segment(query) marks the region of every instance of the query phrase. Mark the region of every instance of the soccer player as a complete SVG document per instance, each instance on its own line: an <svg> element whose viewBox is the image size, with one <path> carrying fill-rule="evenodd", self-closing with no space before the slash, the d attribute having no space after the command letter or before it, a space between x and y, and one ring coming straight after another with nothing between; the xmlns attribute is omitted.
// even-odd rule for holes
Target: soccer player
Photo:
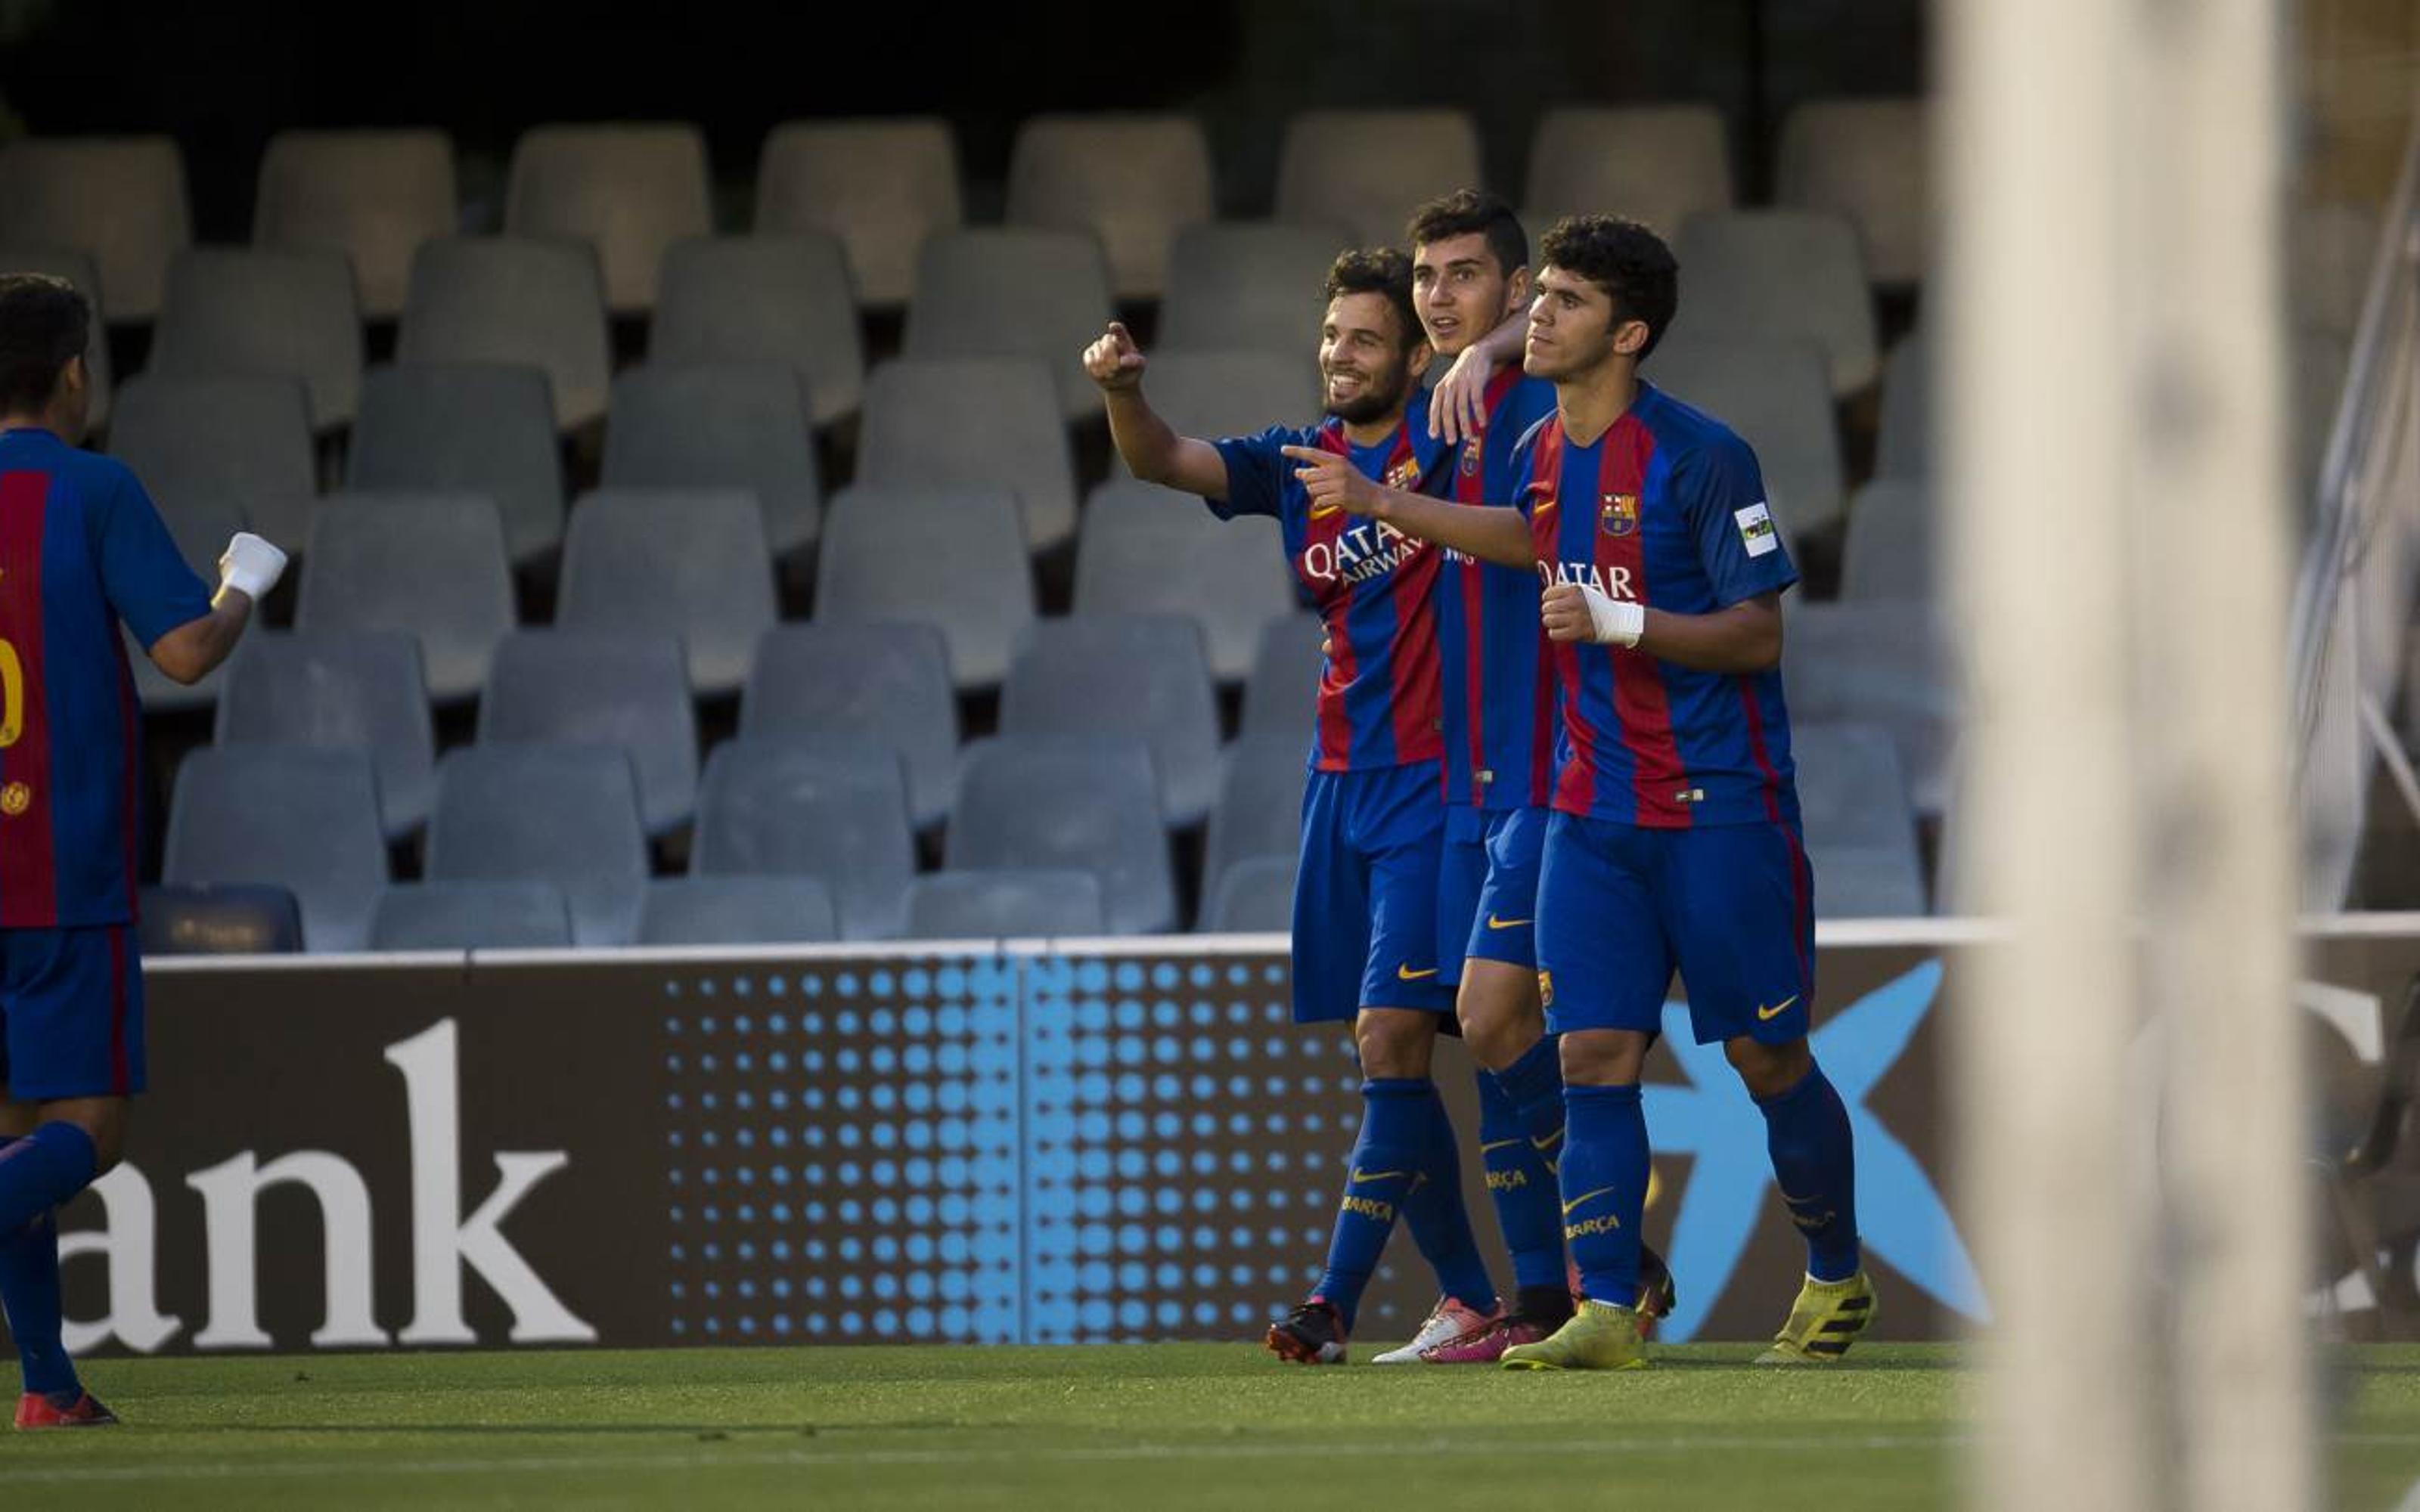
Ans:
<svg viewBox="0 0 2420 1512"><path fill-rule="evenodd" d="M1441 475L1444 448L1429 440L1418 381L1431 356L1413 305L1410 263L1400 251L1347 252L1328 276L1319 353L1326 417L1316 425L1210 441L1177 435L1142 394L1145 358L1117 324L1085 352L1086 369L1105 392L1114 442L1136 477L1202 496L1220 517L1264 514L1279 518L1291 567L1323 616L1330 646L1320 678L1293 918L1294 1012L1298 1023L1352 1020L1363 1073L1364 1116L1323 1274L1313 1294L1268 1331L1267 1346L1288 1361L1342 1363L1358 1303L1399 1214L1438 1276L1443 1298L1415 1345L1480 1330L1499 1309L1463 1203L1454 1134L1429 1072L1439 1019L1453 1009L1436 951L1436 872L1442 824L1438 671L1432 614L1440 555L1424 542L1307 497L1284 454L1297 445L1395 487L1419 487Z"/></svg>
<svg viewBox="0 0 2420 1512"><path fill-rule="evenodd" d="M1806 1043L1813 978L1812 875L1803 850L1781 682L1781 594L1797 578L1770 517L1753 452L1731 430L1637 377L1678 307L1678 268L1664 242L1637 224L1594 215L1562 221L1547 234L1525 354L1527 371L1557 384L1558 409L1520 441L1513 507L1472 508L1378 486L1313 449L1288 450L1314 509L1327 503L1504 565L1533 564L1546 583L1541 612L1555 650L1565 734L1538 892L1539 981L1550 1030L1559 1036L1568 1130L1559 1173L1564 1230L1581 1272L1585 1301L1555 1335L1504 1351L1508 1368L1629 1368L1647 1365L1635 1310L1649 1153L1638 1081L1674 968L1686 980L1693 1030L1700 1042L1718 1041L1763 1116L1780 1195L1807 1242L1807 1278L1764 1364L1819 1364L1837 1359L1871 1321L1875 1294L1860 1265L1849 1119Z"/></svg>
<svg viewBox="0 0 2420 1512"><path fill-rule="evenodd" d="M85 299L58 278L0 275L0 1021L6 1021L0 1063L0 1298L20 1353L24 1390L14 1419L18 1429L107 1426L116 1419L84 1389L62 1346L56 1210L118 1161L131 1097L145 1088L142 982L134 933L140 713L117 625L122 620L163 673L185 685L201 679L234 649L253 608L284 570L285 555L257 536L239 532L226 549L216 600L182 559L142 486L119 462L75 449L85 428L89 382L83 359L92 315Z"/></svg>

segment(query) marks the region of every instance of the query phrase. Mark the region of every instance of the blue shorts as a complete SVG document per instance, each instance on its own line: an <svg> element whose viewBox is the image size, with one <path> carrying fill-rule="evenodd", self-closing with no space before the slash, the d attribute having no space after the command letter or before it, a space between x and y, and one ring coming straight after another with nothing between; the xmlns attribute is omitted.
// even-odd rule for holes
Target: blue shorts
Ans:
<svg viewBox="0 0 2420 1512"><path fill-rule="evenodd" d="M1486 839L1488 814L1465 803L1447 807L1437 894L1437 950L1441 981L1450 986L1459 983L1461 960L1484 890L1488 867Z"/></svg>
<svg viewBox="0 0 2420 1512"><path fill-rule="evenodd" d="M1671 976L1677 968L1685 985L1695 1038L1700 1044L1744 1037L1767 1044L1786 1044L1807 1035L1814 983L1812 875L1796 825L1784 823L1658 829L1556 812L1548 825L1538 902L1540 982L1550 1033L1603 1029L1657 1032Z"/></svg>
<svg viewBox="0 0 2420 1512"><path fill-rule="evenodd" d="M1535 919L1543 857L1550 813L1544 809L1526 808L1488 813L1484 847L1487 863L1485 882L1462 948L1465 956L1506 963L1528 970L1536 967Z"/></svg>
<svg viewBox="0 0 2420 1512"><path fill-rule="evenodd" d="M1293 915L1293 984L1295 1019L1299 1023L1350 1021L1361 1007L1406 1009L1451 1014L1454 993L1441 980L1436 934L1438 872L1444 816L1436 762L1362 771L1309 773L1303 802L1300 856Z"/></svg>
<svg viewBox="0 0 2420 1512"><path fill-rule="evenodd" d="M14 1100L38 1102L139 1093L145 1088L144 1007L140 961L132 925L0 929L0 1020L5 1020L5 1044L0 1046L0 1080Z"/></svg>

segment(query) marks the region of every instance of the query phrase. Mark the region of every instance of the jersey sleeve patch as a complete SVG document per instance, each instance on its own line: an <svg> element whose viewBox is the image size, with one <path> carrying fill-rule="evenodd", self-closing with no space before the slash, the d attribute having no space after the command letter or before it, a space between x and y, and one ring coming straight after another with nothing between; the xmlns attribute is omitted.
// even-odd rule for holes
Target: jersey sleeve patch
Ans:
<svg viewBox="0 0 2420 1512"><path fill-rule="evenodd" d="M1779 538L1765 501L1761 501L1751 505L1735 511L1733 517L1747 556L1753 558L1761 557L1779 549Z"/></svg>

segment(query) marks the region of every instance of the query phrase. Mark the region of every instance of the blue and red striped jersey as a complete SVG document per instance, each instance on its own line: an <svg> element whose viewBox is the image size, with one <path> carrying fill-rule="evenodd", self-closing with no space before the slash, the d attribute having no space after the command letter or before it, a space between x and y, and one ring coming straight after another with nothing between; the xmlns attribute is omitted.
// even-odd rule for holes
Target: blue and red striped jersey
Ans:
<svg viewBox="0 0 2420 1512"><path fill-rule="evenodd" d="M1557 752L1557 703L1552 662L1540 618L1539 585L1532 572L1492 564L1449 548L1438 582L1437 625L1446 741L1446 801L1494 812L1549 804ZM1498 371L1485 393L1486 428L1461 447L1451 478L1451 497L1463 504L1502 506L1515 497L1514 453L1521 437L1557 407L1553 384L1524 376L1517 362Z"/></svg>
<svg viewBox="0 0 2420 1512"><path fill-rule="evenodd" d="M1318 688L1312 768L1327 772L1373 769L1436 759L1442 751L1439 669L1435 629L1434 591L1442 552L1426 542L1333 505L1314 513L1283 446L1311 447L1348 455L1363 475L1399 488L1435 492L1450 471L1443 463L1449 450L1427 434L1424 390L1414 394L1404 421L1383 441L1367 447L1351 444L1340 421L1331 416L1314 428L1276 426L1256 435L1215 441L1228 471L1226 499L1206 501L1220 517L1257 514L1279 519L1289 562L1304 593L1324 620L1330 646Z"/></svg>
<svg viewBox="0 0 2420 1512"><path fill-rule="evenodd" d="M1771 518L1754 453L1730 427L1642 382L1633 405L1594 445L1571 445L1552 415L1522 440L1516 499L1530 523L1542 579L1586 582L1611 596L1670 612L1700 615L1795 584L1797 576ZM1562 700L1564 750L1552 807L1569 813L1656 828L1794 819L1798 811L1787 714L1778 670L1738 676L1686 669L1639 651L1594 644L1554 645Z"/></svg>
<svg viewBox="0 0 2420 1512"><path fill-rule="evenodd" d="M22 429L0 433L0 928L79 927L130 922L134 918L141 754L140 712L118 624L121 619L147 649L168 631L209 612L209 591L181 556L146 492L122 463L75 449L46 430Z"/></svg>

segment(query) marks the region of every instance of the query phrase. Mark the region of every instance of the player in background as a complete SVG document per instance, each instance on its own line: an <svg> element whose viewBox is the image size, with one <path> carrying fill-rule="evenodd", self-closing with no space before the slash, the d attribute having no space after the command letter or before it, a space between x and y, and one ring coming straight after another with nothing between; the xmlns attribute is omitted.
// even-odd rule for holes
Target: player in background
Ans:
<svg viewBox="0 0 2420 1512"><path fill-rule="evenodd" d="M1869 1323L1875 1303L1857 1242L1850 1121L1807 1045L1813 981L1812 876L1803 848L1779 668L1783 630L1778 596L1797 579L1770 516L1754 454L1733 431L1639 379L1636 370L1668 327L1678 304L1678 269L1667 246L1645 227L1606 216L1564 220L1547 234L1524 365L1558 386L1558 409L1520 442L1513 507L1467 507L1376 486L1313 449L1290 449L1308 496L1501 564L1533 565L1546 584L1541 613L1555 646L1566 749L1558 772L1537 903L1541 992L1566 1082L1567 1134L1559 1174L1564 1229L1581 1271L1586 1301L1553 1337L1505 1350L1508 1368L1629 1368L1647 1365L1635 1309L1649 1152L1638 1082L1675 967L1687 984L1693 1030L1700 1043L1718 1041L1763 1116L1780 1196L1807 1242L1807 1278L1764 1364L1822 1364L1838 1358Z"/></svg>
<svg viewBox="0 0 2420 1512"><path fill-rule="evenodd" d="M19 1350L24 1389L14 1421L18 1429L106 1426L116 1419L84 1390L63 1347L56 1210L118 1161L131 1099L145 1087L142 980L135 935L137 788L141 779L140 711L118 627L121 620L166 676L191 685L225 660L286 563L284 554L260 537L240 532L226 548L216 599L183 560L144 489L121 463L76 449L85 428L89 382L83 359L92 316L87 302L64 280L17 273L0 277L0 1020L6 1020L0 1069L0 1299Z"/></svg>
<svg viewBox="0 0 2420 1512"><path fill-rule="evenodd" d="M1086 369L1105 392L1114 442L1136 477L1201 496L1221 518L1258 514L1279 518L1290 565L1324 620L1329 644L1319 685L1293 918L1294 1011L1297 1023L1352 1021L1363 1074L1364 1115L1323 1274L1312 1295L1269 1330L1267 1346L1285 1359L1310 1364L1342 1363L1358 1304L1399 1214L1437 1275L1443 1299L1417 1343L1477 1331L1500 1310L1463 1203L1455 1136L1429 1071L1439 1019L1453 1010L1436 952L1436 872L1442 825L1438 671L1432 615L1440 554L1424 542L1306 496L1284 452L1307 447L1358 474L1409 489L1439 477L1447 453L1427 435L1419 379L1431 356L1412 304L1410 262L1397 250L1344 253L1328 276L1319 353L1326 417L1315 425L1212 441L1180 436L1152 409L1141 390L1147 360L1117 324L1085 352Z"/></svg>

